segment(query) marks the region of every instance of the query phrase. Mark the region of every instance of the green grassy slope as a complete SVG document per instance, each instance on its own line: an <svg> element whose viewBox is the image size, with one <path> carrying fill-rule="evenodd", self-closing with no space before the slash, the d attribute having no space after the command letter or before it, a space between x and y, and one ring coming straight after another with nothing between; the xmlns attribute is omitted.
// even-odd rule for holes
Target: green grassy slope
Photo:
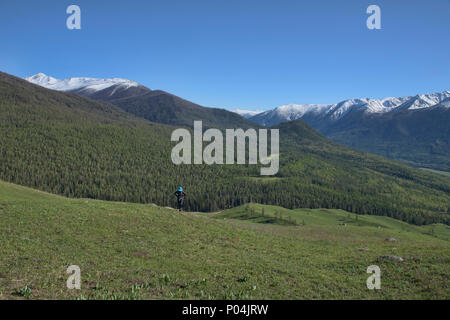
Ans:
<svg viewBox="0 0 450 320"><path fill-rule="evenodd" d="M214 211L251 202L278 205L289 208L307 207L312 208L338 208L357 213L384 215L418 224L442 222L449 223L450 185L448 178L413 168L369 154L352 150L329 140L301 121L280 125L280 171L275 178L261 179L259 175L260 165L242 166L172 165L170 153L175 143L170 143L170 134L175 127L153 123L141 118L137 118L110 104L105 104L75 95L48 90L0 72L0 179L71 197L86 197L99 199L146 203L151 202L166 206L174 203L173 191L181 184L189 192L187 208L192 211Z"/></svg>
<svg viewBox="0 0 450 320"><path fill-rule="evenodd" d="M250 203L234 208L225 210L213 216L218 219L234 219L243 220L255 223L271 224L305 226L315 226L325 227L333 229L337 226L346 227L367 227L381 229L401 234L403 232L415 234L422 234L445 240L450 241L450 228L442 224L432 224L424 226L419 226L413 225L388 217L384 217L369 215L357 215L343 210L335 209L309 209L301 208L292 210L276 206L265 205Z"/></svg>
<svg viewBox="0 0 450 320"><path fill-rule="evenodd" d="M293 226L254 223L231 219L213 219L221 215L184 213L151 205L64 198L0 181L0 298L135 299L171 298L214 299L244 298L265 299L450 299L450 290L448 281L450 258L448 241L419 231L414 227L402 229L396 226L397 222L381 217L359 217L360 221L372 222L360 226L350 223L345 227L335 224L348 214L344 212L299 210L291 212L305 220L305 225ZM377 264L382 270L381 290L371 291L366 288L367 266ZM66 268L70 265L77 265L81 267L82 290L68 290ZM392 254L403 257L405 261L399 263L383 260L378 257ZM397 242L386 242L385 237L396 237ZM265 207L268 214L275 207Z"/></svg>

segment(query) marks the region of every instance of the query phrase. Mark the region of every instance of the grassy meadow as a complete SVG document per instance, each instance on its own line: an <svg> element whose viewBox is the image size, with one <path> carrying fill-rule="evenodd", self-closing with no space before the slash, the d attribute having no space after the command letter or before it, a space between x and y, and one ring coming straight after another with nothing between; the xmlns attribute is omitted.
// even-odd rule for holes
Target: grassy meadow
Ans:
<svg viewBox="0 0 450 320"><path fill-rule="evenodd" d="M147 204L137 204L86 199L70 199L0 181L0 299L287 299L449 299L450 229L444 225L414 226L391 218L367 215L357 215L340 210L322 209L302 209L290 210L274 206L264 206L253 203L216 213L179 212L170 208ZM369 265L378 265L381 270L381 290L370 290L366 288L367 270ZM65 286L69 275L65 271L71 265L78 265L81 270L81 290L70 290ZM401 256L405 261L397 263L380 257L388 255ZM396 238L393 242L385 241L390 237Z"/></svg>

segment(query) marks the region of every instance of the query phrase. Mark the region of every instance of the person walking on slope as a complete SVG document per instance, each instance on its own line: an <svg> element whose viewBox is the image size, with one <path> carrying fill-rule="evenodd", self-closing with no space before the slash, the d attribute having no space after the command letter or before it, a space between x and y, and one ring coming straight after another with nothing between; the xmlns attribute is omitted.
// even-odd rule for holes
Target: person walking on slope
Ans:
<svg viewBox="0 0 450 320"><path fill-rule="evenodd" d="M184 205L184 200L186 193L181 186L180 186L173 195L177 196L178 210L181 211Z"/></svg>

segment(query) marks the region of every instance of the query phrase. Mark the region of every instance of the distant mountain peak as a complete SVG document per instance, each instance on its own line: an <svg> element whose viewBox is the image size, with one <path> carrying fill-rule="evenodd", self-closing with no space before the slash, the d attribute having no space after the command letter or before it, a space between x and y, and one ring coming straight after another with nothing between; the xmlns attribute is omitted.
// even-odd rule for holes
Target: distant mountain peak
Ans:
<svg viewBox="0 0 450 320"><path fill-rule="evenodd" d="M238 109L231 110L231 111L238 114L247 119L263 112L264 111L258 110L247 110L239 109Z"/></svg>
<svg viewBox="0 0 450 320"><path fill-rule="evenodd" d="M35 84L43 86L46 86L55 84L58 80L43 73L39 73L35 75L26 78L24 79Z"/></svg>
<svg viewBox="0 0 450 320"><path fill-rule="evenodd" d="M96 92L115 86L126 89L141 86L137 82L121 78L100 78L78 77L73 77L65 79L57 79L42 73L38 73L38 74L24 78L30 82L53 90L62 91L77 91L75 90L83 91Z"/></svg>

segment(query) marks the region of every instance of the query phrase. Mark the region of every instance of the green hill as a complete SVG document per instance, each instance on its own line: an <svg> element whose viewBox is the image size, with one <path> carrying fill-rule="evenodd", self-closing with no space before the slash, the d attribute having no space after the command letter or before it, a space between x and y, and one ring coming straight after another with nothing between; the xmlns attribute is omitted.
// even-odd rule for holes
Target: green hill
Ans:
<svg viewBox="0 0 450 320"><path fill-rule="evenodd" d="M388 217L384 217L368 215L357 215L343 210L335 209L307 209L301 208L292 210L276 206L265 205L250 203L234 208L225 210L213 216L218 219L234 219L247 221L256 223L301 226L310 226L334 229L338 226L365 227L371 227L367 230L374 228L381 228L385 231L396 233L400 233L404 232L414 234L422 234L448 241L450 241L450 228L442 224L432 224L424 226L419 226L413 225Z"/></svg>
<svg viewBox="0 0 450 320"><path fill-rule="evenodd" d="M231 211L215 214L180 212L159 206L83 199L69 199L0 181L0 299L22 298L59 299L248 299L450 299L450 290L448 284L450 258L448 248L448 241L422 231L417 227L382 217L357 216L359 223L349 223L355 219L355 215L341 211L323 210L298 210L290 211L280 208L264 206L266 214L279 210L305 221L305 225L291 226L255 223L227 218ZM68 290L66 269L70 265L78 265L81 270L81 290ZM382 271L380 290L367 290L367 267L376 264ZM385 255L395 255L404 258L403 262L394 262L380 258ZM388 237L396 237L396 242L384 241ZM339 226L341 219L348 222L346 226ZM250 204L257 212L262 206ZM244 206L232 210L246 210Z"/></svg>
<svg viewBox="0 0 450 320"><path fill-rule="evenodd" d="M280 125L280 170L276 177L262 178L258 175L260 166L225 165L219 166L197 165L172 165L170 153L174 143L170 143L170 134L176 127L151 122L128 113L113 105L92 100L72 94L48 90L0 72L0 179L70 197L79 197L128 202L153 203L163 206L174 205L173 191L180 184L188 190L187 209L194 211L214 211L253 202L282 206L288 208L335 208L362 214L383 215L418 224L449 223L450 181L446 177L410 167L366 153L356 151L332 142L301 121L297 121Z"/></svg>
<svg viewBox="0 0 450 320"><path fill-rule="evenodd" d="M241 128L258 127L258 125L246 119L235 113L223 109L203 107L191 102L166 92L159 90L152 90L139 95L110 100L106 99L120 108L132 114L146 119L150 121L172 125L192 127L195 120L202 120L205 127L220 128ZM98 99L103 100L104 98Z"/></svg>

